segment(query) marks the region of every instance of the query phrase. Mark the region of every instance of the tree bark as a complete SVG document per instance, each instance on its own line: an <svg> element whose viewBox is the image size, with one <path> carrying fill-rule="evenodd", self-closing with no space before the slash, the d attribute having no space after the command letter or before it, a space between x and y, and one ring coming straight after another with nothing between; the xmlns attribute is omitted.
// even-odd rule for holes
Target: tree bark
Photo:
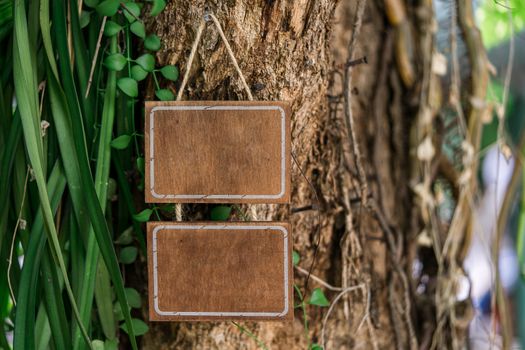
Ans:
<svg viewBox="0 0 525 350"><path fill-rule="evenodd" d="M205 1L173 0L150 26L162 39L163 47L157 56L161 64L177 64L183 74L196 31L205 10L213 12L219 20L256 100L290 100L292 107L292 148L299 165L292 165L292 206L257 205L258 220L290 220L293 227L294 250L301 256L299 267L308 271L319 239L319 246L312 274L333 286L351 289L338 300L324 327L326 349L389 348L408 349L429 348L436 317L431 285L426 287L431 291L421 296L416 295L417 282L412 279L412 269L418 255L416 237L423 228L419 207L411 190L414 164L411 155L411 132L420 103L420 95L427 56L418 54L423 50L424 36L429 28L411 34L410 27L424 21L429 27L433 18L431 3L423 1L418 8L406 8L397 21L396 1L368 1L353 58L366 57L367 62L352 67L353 84L350 92L356 140L348 134L344 110L345 83L343 79L348 57L348 46L356 18L356 1L222 0ZM213 25L206 26L191 72L188 87L183 96L188 100L243 100L247 97L219 36ZM150 323L150 330L142 339L143 349L255 349L258 343L231 323ZM329 309L308 306L309 340L305 339L302 311L296 308L293 324L263 322L241 324L271 349L307 349L309 341L322 345L323 323ZM328 290L311 277L308 283L308 291L320 286L332 302L340 292ZM187 220L201 217L205 206L186 207ZM357 142L361 151L365 178L359 174L353 141ZM297 212L293 209L317 204L310 181L319 198L319 216L315 209ZM305 275L295 270L295 283L304 292ZM362 182L369 186L368 199L363 197ZM403 34L410 38L403 48Z"/></svg>

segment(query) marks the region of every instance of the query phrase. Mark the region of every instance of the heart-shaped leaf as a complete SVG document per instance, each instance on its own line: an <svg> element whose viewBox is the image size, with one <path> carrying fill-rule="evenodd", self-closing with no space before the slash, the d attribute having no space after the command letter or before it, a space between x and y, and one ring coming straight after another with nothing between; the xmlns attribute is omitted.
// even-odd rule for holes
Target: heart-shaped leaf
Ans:
<svg viewBox="0 0 525 350"><path fill-rule="evenodd" d="M125 4L125 9L124 7L123 13L129 23L133 23L134 22L139 18L141 13L141 9L139 5L133 2L129 2Z"/></svg>
<svg viewBox="0 0 525 350"><path fill-rule="evenodd" d="M133 263L136 259L138 253L138 249L137 248L132 246L130 246L123 248L120 253L119 260L119 261L124 264L129 264Z"/></svg>
<svg viewBox="0 0 525 350"><path fill-rule="evenodd" d="M164 101L169 101L174 100L175 97L171 91L167 89L160 89L156 91L155 94L159 100Z"/></svg>
<svg viewBox="0 0 525 350"><path fill-rule="evenodd" d="M142 301L140 295L137 290L136 290L132 288L125 288L126 298L127 296L128 304L133 308L140 308L142 304Z"/></svg>
<svg viewBox="0 0 525 350"><path fill-rule="evenodd" d="M145 28L144 24L140 21L135 21L130 25L130 29L132 33L141 38L145 38L146 33L145 32Z"/></svg>
<svg viewBox="0 0 525 350"><path fill-rule="evenodd" d="M148 327L146 323L139 319L133 318L132 320L132 324L135 336L139 336L143 335L148 332ZM123 330L128 334L128 330L126 324L123 324L119 327Z"/></svg>
<svg viewBox="0 0 525 350"><path fill-rule="evenodd" d="M109 69L115 71L119 71L123 69L127 63L127 59L121 54L118 53L107 56L104 61L104 65Z"/></svg>
<svg viewBox="0 0 525 350"><path fill-rule="evenodd" d="M131 244L133 241L133 227L131 226L122 232L115 242L116 244L125 245Z"/></svg>
<svg viewBox="0 0 525 350"><path fill-rule="evenodd" d="M96 7L96 11L102 16L106 16L110 17L116 14L120 5L120 0L106 0L102 2Z"/></svg>
<svg viewBox="0 0 525 350"><path fill-rule="evenodd" d="M137 81L131 78L126 77L122 77L124 78L120 78L117 82L117 85L127 96L132 97L137 97L138 95L138 85Z"/></svg>
<svg viewBox="0 0 525 350"><path fill-rule="evenodd" d="M144 54L135 60L136 63L140 65L143 69L149 72L153 71L155 64L155 60L152 54Z"/></svg>
<svg viewBox="0 0 525 350"><path fill-rule="evenodd" d="M131 77L137 81L141 81L143 80L147 77L148 73L148 72L143 69L140 65L133 65L131 68Z"/></svg>
<svg viewBox="0 0 525 350"><path fill-rule="evenodd" d="M155 51L159 50L161 46L161 42L160 38L156 35L154 34L150 34L144 41L144 47L148 50Z"/></svg>
<svg viewBox="0 0 525 350"><path fill-rule="evenodd" d="M110 143L113 148L121 150L127 148L130 143L131 139L131 136L129 135L122 135L112 140L111 143Z"/></svg>
<svg viewBox="0 0 525 350"><path fill-rule="evenodd" d="M151 209L145 209L139 213L133 215L134 220L140 222L147 222L153 212L153 210Z"/></svg>
<svg viewBox="0 0 525 350"><path fill-rule="evenodd" d="M326 307L330 305L330 304L323 292L320 288L315 288L312 292L309 302L309 304L318 306L322 307Z"/></svg>
<svg viewBox="0 0 525 350"><path fill-rule="evenodd" d="M82 11L80 17L80 26L82 29L86 27L90 22L91 18L91 12L87 11Z"/></svg>
<svg viewBox="0 0 525 350"><path fill-rule="evenodd" d="M159 14L164 9L166 5L166 1L164 0L153 0L153 4L151 8L150 14L151 16L155 16Z"/></svg>
<svg viewBox="0 0 525 350"><path fill-rule="evenodd" d="M161 68L161 73L165 78L170 80L175 81L178 79L179 75L179 71L177 67L172 65L168 65Z"/></svg>
<svg viewBox="0 0 525 350"><path fill-rule="evenodd" d="M110 37L116 35L121 29L122 31L122 26L121 26L117 23L111 20L108 20L104 28L104 35Z"/></svg>

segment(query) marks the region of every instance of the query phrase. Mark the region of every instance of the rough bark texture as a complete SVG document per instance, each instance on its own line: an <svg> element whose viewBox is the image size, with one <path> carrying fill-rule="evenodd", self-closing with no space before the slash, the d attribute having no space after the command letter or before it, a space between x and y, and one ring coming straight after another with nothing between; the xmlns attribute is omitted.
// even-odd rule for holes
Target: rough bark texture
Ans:
<svg viewBox="0 0 525 350"><path fill-rule="evenodd" d="M367 56L368 63L354 67L352 97L357 139L361 147L371 194L378 206L380 216L363 205L351 142L346 130L342 101L343 88L341 71L347 59L347 49L354 21L355 1L299 1L225 0L203 1L173 0L151 26L163 40L164 45L158 56L160 62L178 65L184 73L189 52L206 6L218 17L231 44L240 66L257 100L283 100L292 102L292 148L305 175L316 189L320 200L320 223L315 209L292 214L289 206L257 206L259 219L290 220L293 226L294 249L301 255L300 267L308 270L313 258L319 227L320 243L313 274L335 286L365 285L339 299L325 327L326 349L391 348L414 349L415 336L424 333L423 328L431 327L434 317L432 309L418 314L410 280L413 255L408 255L420 224L413 216L412 195L409 188L409 138L412 112L394 58L396 35L390 30L382 1L368 2L355 57ZM215 28L209 24L193 65L185 100L243 100L246 95ZM143 349L255 349L257 343L230 323L150 323L150 330L142 340ZM298 308L293 324L263 323L242 324L271 349L307 349L301 312ZM315 197L297 166L292 167L292 209L315 203ZM313 342L321 343L322 323L328 309L310 306L308 310L310 326L309 336ZM198 218L204 207L186 207L187 220ZM296 272L295 283L303 290L306 276ZM319 284L311 278L307 286L310 291ZM339 294L325 289L328 298L332 300ZM368 292L370 303L367 311Z"/></svg>

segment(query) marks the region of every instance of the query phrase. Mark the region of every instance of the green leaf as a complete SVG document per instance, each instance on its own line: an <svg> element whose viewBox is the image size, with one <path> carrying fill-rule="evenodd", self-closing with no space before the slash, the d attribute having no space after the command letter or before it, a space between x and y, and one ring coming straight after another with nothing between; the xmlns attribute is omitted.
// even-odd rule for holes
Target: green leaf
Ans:
<svg viewBox="0 0 525 350"><path fill-rule="evenodd" d="M142 301L140 295L136 289L130 288L126 288L125 290L127 298L129 305L133 308L140 308L142 304Z"/></svg>
<svg viewBox="0 0 525 350"><path fill-rule="evenodd" d="M230 215L232 208L229 206L225 206L219 205L221 206L215 206L211 211L211 220L216 221L223 221L227 220Z"/></svg>
<svg viewBox="0 0 525 350"><path fill-rule="evenodd" d="M120 0L106 0L102 2L96 7L96 11L102 16L106 16L110 17L114 15L115 15L119 8L120 4Z"/></svg>
<svg viewBox="0 0 525 350"><path fill-rule="evenodd" d="M124 316L122 311L120 303L115 303L113 306L113 312L115 316L115 318L119 321L120 321L124 320Z"/></svg>
<svg viewBox="0 0 525 350"><path fill-rule="evenodd" d="M125 77L118 79L117 85L121 91L122 91L128 96L134 98L138 96L138 85L137 81L131 78Z"/></svg>
<svg viewBox="0 0 525 350"><path fill-rule="evenodd" d="M118 350L118 339L114 338L116 339L109 339L105 341L104 346L104 350Z"/></svg>
<svg viewBox="0 0 525 350"><path fill-rule="evenodd" d="M136 63L140 65L143 69L149 72L153 71L153 70L155 66L155 60L152 54L144 54L135 60Z"/></svg>
<svg viewBox="0 0 525 350"><path fill-rule="evenodd" d="M125 245L131 244L133 241L133 226L131 226L124 230L120 235L115 242L116 244Z"/></svg>
<svg viewBox="0 0 525 350"><path fill-rule="evenodd" d="M154 210L150 209L144 209L144 210L132 216L135 221L142 222L147 222L152 214Z"/></svg>
<svg viewBox="0 0 525 350"><path fill-rule="evenodd" d="M309 304L318 306L323 307L328 307L330 304L323 292L320 288L315 288L312 292L309 302Z"/></svg>
<svg viewBox="0 0 525 350"><path fill-rule="evenodd" d="M104 61L104 65L109 69L113 71L120 71L125 67L127 63L127 59L121 54L120 53L116 53L110 55L106 57Z"/></svg>
<svg viewBox="0 0 525 350"><path fill-rule="evenodd" d="M300 256L298 252L294 250L292 255L293 265L298 265L298 264L300 260Z"/></svg>
<svg viewBox="0 0 525 350"><path fill-rule="evenodd" d="M121 150L127 148L130 143L132 137L130 135L126 135L124 134L112 140L111 143L110 143L113 148Z"/></svg>
<svg viewBox="0 0 525 350"><path fill-rule="evenodd" d="M178 79L179 75L179 71L177 67L172 65L168 65L161 68L161 73L165 78L170 80L175 81Z"/></svg>
<svg viewBox="0 0 525 350"><path fill-rule="evenodd" d="M151 8L150 15L152 16L156 16L161 12L163 11L166 5L166 1L164 0L153 0L153 4Z"/></svg>
<svg viewBox="0 0 525 350"><path fill-rule="evenodd" d="M323 350L323 347L320 345L316 343L315 343L311 345L311 350Z"/></svg>
<svg viewBox="0 0 525 350"><path fill-rule="evenodd" d="M133 318L132 323L135 335L138 336L143 335L148 332L148 327L146 323L139 319ZM123 330L127 333L128 333L127 327L126 324L123 324L119 327Z"/></svg>
<svg viewBox="0 0 525 350"><path fill-rule="evenodd" d="M141 66L137 65L133 65L131 68L131 77L137 81L141 81L145 79L147 77L148 73L148 72L144 70Z"/></svg>
<svg viewBox="0 0 525 350"><path fill-rule="evenodd" d="M155 51L159 50L161 46L161 42L159 37L157 35L153 34L152 34L147 37L146 38L144 42L144 47L148 50Z"/></svg>
<svg viewBox="0 0 525 350"><path fill-rule="evenodd" d="M132 33L141 38L145 38L146 34L145 32L145 28L144 24L140 21L135 21L130 25L130 29Z"/></svg>
<svg viewBox="0 0 525 350"><path fill-rule="evenodd" d="M122 26L115 22L111 20L108 20L104 28L104 35L110 37L115 35L120 31L122 30Z"/></svg>
<svg viewBox="0 0 525 350"><path fill-rule="evenodd" d="M88 6L89 7L94 8L99 4L99 0L84 0L84 4Z"/></svg>
<svg viewBox="0 0 525 350"><path fill-rule="evenodd" d="M158 99L162 101L169 101L174 100L175 97L171 91L167 89L158 89L160 90L156 90L155 94Z"/></svg>
<svg viewBox="0 0 525 350"><path fill-rule="evenodd" d="M136 159L136 163L137 169L142 175L144 175L145 167L145 161L143 157L139 157Z"/></svg>
<svg viewBox="0 0 525 350"><path fill-rule="evenodd" d="M93 350L105 350L105 346L103 341L96 339L98 340L93 340L91 343Z"/></svg>
<svg viewBox="0 0 525 350"><path fill-rule="evenodd" d="M91 16L91 12L87 11L82 11L80 17L80 26L82 29L86 27L90 22Z"/></svg>
<svg viewBox="0 0 525 350"><path fill-rule="evenodd" d="M131 2L125 3L125 7L123 11L124 15L129 23L133 23L134 22L140 17L141 11L140 7L137 3Z"/></svg>
<svg viewBox="0 0 525 350"><path fill-rule="evenodd" d="M134 262L136 260L137 256L138 250L136 247L132 246L128 246L128 247L123 248L120 253L119 260L121 263L126 264L130 264ZM129 299L128 302L129 304Z"/></svg>

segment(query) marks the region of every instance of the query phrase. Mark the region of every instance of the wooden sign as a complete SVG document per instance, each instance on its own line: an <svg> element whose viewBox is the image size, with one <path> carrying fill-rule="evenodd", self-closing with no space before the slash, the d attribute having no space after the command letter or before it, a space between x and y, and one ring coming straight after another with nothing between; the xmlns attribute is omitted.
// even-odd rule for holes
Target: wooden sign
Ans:
<svg viewBox="0 0 525 350"><path fill-rule="evenodd" d="M289 106L282 102L182 101L184 102L146 102L145 148L146 156L146 184L145 196L148 203L174 202L179 203L287 203L290 199L290 117Z"/></svg>
<svg viewBox="0 0 525 350"><path fill-rule="evenodd" d="M148 222L149 315L151 321L193 321L242 320L287 320L293 318L292 265L292 245L289 225L285 223L266 222L191 223L175 222Z"/></svg>

